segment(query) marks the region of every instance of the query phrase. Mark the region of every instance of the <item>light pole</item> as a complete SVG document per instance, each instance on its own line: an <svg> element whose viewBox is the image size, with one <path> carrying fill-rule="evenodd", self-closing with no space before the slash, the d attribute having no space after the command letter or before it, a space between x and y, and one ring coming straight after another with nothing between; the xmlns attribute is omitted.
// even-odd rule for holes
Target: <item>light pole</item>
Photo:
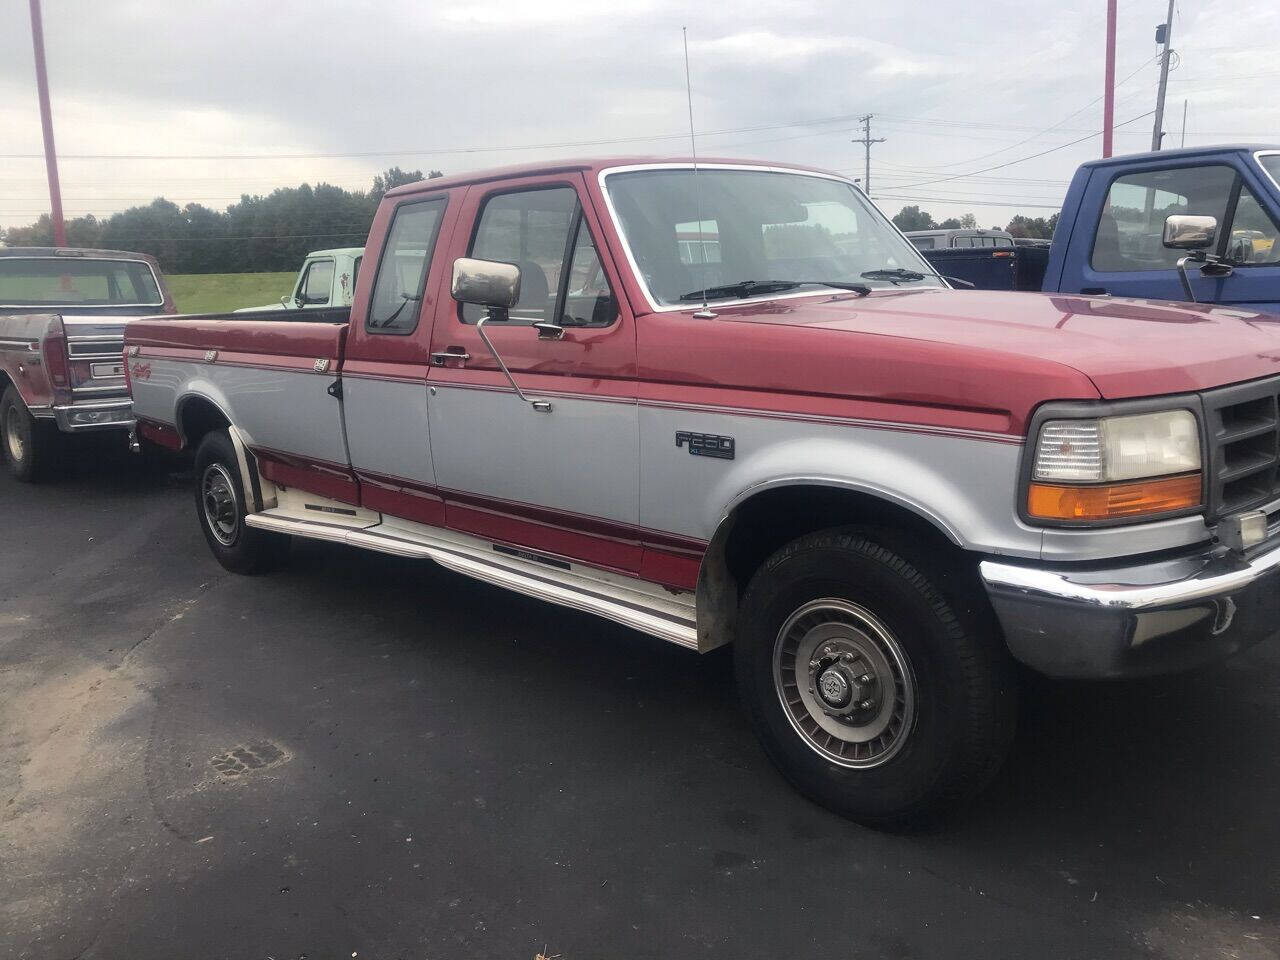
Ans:
<svg viewBox="0 0 1280 960"><path fill-rule="evenodd" d="M51 115L44 47L40 0L29 0L32 34L47 174L48 178L55 247L63 247L67 245Z"/></svg>

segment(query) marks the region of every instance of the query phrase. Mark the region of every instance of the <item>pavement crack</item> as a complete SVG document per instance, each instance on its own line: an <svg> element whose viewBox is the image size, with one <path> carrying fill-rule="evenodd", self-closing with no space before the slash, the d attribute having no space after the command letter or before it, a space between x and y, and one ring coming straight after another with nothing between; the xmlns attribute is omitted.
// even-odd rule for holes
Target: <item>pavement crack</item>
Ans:
<svg viewBox="0 0 1280 960"><path fill-rule="evenodd" d="M184 618L189 611L202 599L217 586L227 581L232 576L225 572L220 576L201 584L197 589L194 595L181 600L176 611L157 624L148 632L130 646L121 657L116 667L123 667L138 649L153 639L157 634L170 625Z"/></svg>

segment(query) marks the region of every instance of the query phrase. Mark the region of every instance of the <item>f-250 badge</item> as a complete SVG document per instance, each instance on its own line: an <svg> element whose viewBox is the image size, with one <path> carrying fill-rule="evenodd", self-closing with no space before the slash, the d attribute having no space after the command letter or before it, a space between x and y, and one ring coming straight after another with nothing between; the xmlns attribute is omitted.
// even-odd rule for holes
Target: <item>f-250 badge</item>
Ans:
<svg viewBox="0 0 1280 960"><path fill-rule="evenodd" d="M684 431L678 431L675 436L676 447L682 447L687 444L688 451L691 455L724 459L735 459L735 442L734 437L714 435Z"/></svg>

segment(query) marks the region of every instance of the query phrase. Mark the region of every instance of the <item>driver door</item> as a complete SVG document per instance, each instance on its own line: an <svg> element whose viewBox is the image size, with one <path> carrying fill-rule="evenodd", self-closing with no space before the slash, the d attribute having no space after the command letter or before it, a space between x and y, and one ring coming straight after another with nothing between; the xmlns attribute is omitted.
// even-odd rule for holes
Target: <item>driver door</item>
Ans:
<svg viewBox="0 0 1280 960"><path fill-rule="evenodd" d="M586 197L580 173L469 188L459 221L473 226L455 231L448 262L464 256L514 263L521 267L521 297L505 321L488 320L483 329L526 397L540 401L537 407L518 396L476 329L476 322L487 314L484 308L442 299L433 325L428 410L431 449L449 528L518 547L629 573L639 570L641 550L637 541L639 468L633 316L616 295L620 281L606 250L596 242L602 232ZM561 340L543 340L531 324L551 321L565 329Z"/></svg>

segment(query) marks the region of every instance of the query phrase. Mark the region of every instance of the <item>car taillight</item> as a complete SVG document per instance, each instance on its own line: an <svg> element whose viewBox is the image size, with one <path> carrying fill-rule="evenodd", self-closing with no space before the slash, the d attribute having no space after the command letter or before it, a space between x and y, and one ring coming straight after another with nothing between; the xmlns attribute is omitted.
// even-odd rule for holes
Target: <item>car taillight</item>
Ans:
<svg viewBox="0 0 1280 960"><path fill-rule="evenodd" d="M70 386L69 362L66 345L65 336L60 332L49 332L45 339L43 347L44 360L51 384L55 390L67 390Z"/></svg>

